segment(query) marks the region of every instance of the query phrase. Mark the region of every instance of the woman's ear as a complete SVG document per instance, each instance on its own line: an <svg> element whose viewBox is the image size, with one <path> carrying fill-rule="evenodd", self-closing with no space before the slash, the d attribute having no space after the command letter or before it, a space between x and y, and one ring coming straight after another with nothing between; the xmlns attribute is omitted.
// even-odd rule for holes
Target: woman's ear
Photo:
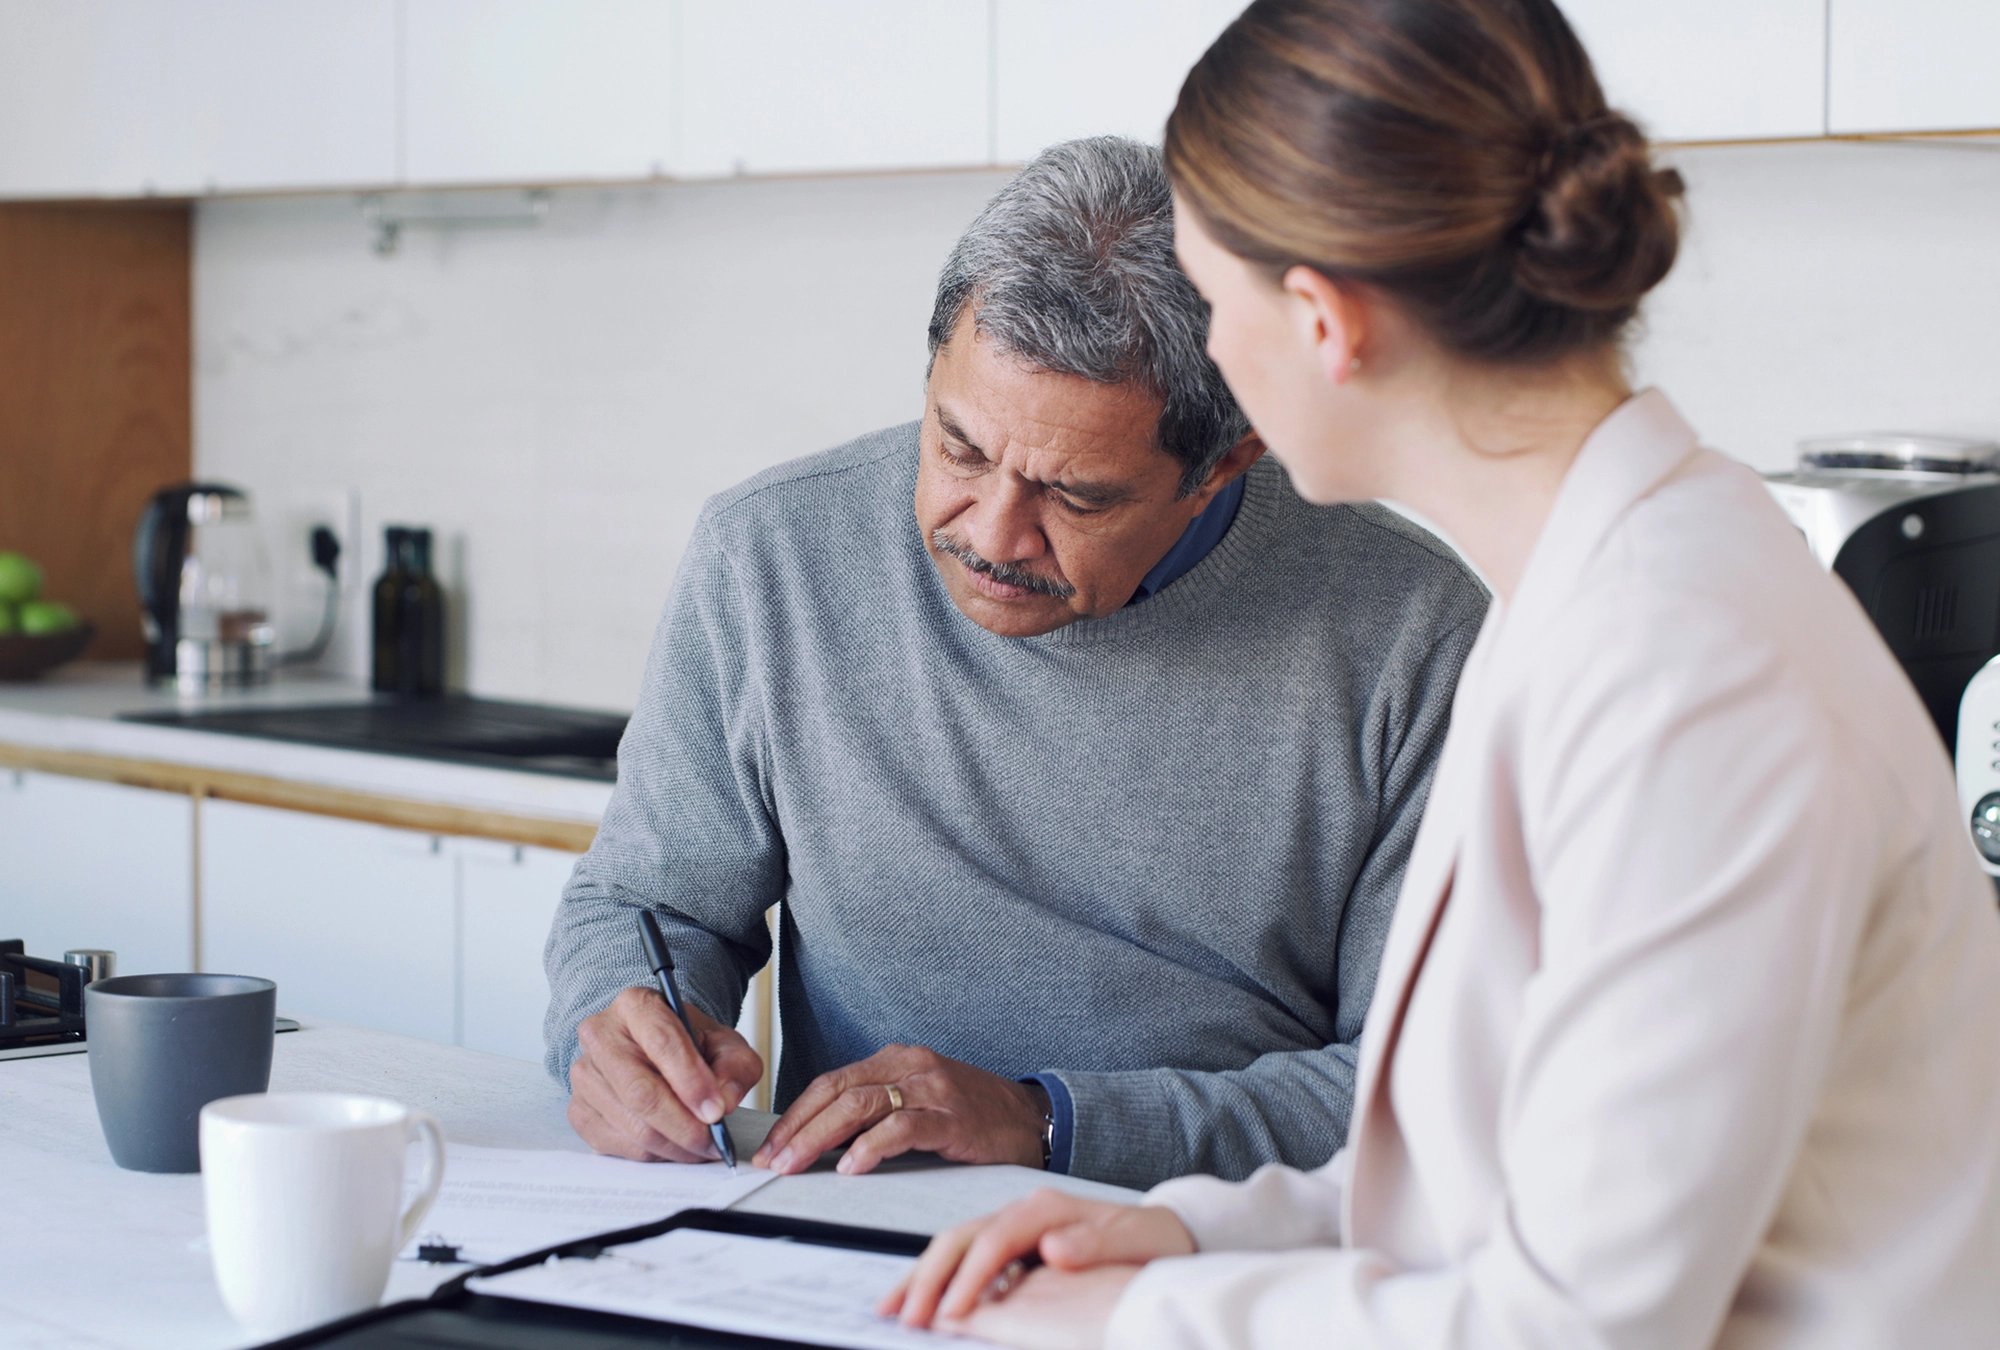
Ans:
<svg viewBox="0 0 2000 1350"><path fill-rule="evenodd" d="M1329 382L1337 385L1346 383L1360 368L1368 327L1367 307L1358 291L1336 283L1314 268L1296 264L1285 272L1280 285L1293 306L1303 339L1310 343Z"/></svg>

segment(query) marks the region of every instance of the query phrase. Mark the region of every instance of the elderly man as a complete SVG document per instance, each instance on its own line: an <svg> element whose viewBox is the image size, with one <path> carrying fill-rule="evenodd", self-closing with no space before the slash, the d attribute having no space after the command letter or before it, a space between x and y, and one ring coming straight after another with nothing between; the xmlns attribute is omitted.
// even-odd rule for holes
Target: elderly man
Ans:
<svg viewBox="0 0 2000 1350"><path fill-rule="evenodd" d="M974 222L944 267L929 330L932 358L923 418L757 476L706 505L660 624L604 826L570 881L547 948L549 1067L571 1087L570 1121L594 1148L639 1159L711 1158L708 1130L761 1076L759 1056L732 1030L749 977L772 956L765 911L780 907L781 1118L755 1160L792 1173L843 1143L847 1173L911 1149L969 1162L1013 1162L1141 1187L1193 1169L1239 1178L1266 1161L1319 1165L1343 1143L1362 1019L1461 664L1484 612L1485 594L1445 547L1385 509L1308 507L1269 463L1205 353L1206 311L1173 260L1170 195L1155 150L1107 137L1053 148L1008 184ZM633 916L643 907L661 921L694 1019L692 1044L651 986Z"/></svg>

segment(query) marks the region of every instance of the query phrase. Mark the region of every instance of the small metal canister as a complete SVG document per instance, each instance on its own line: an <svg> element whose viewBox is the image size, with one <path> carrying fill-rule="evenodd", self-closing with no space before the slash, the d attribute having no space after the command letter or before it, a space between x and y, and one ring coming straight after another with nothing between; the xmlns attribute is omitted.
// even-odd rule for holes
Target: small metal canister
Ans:
<svg viewBox="0 0 2000 1350"><path fill-rule="evenodd" d="M84 967L86 971L86 983L93 983L116 976L116 952L104 949L71 949L63 952L63 959L66 964Z"/></svg>

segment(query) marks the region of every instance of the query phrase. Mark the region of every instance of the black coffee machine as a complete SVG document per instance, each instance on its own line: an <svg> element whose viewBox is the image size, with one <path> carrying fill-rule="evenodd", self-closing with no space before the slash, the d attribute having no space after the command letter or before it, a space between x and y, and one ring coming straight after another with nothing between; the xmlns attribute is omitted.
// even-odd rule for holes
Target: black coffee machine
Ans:
<svg viewBox="0 0 2000 1350"><path fill-rule="evenodd" d="M1796 471L1765 475L1768 488L1804 534L1817 559L1853 589L1925 704L1949 752L1955 746L1960 700L1972 676L2000 652L2000 446L1984 441L1918 433L1877 433L1805 441Z"/></svg>

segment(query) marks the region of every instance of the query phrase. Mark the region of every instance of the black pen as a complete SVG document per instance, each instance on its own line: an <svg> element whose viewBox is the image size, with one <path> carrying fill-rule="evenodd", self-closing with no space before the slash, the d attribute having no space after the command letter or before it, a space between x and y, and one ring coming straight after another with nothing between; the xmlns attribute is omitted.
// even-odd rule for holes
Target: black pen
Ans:
<svg viewBox="0 0 2000 1350"><path fill-rule="evenodd" d="M674 978L674 963L667 945L653 916L648 910L640 909L637 916L642 943L665 1000L679 1018L698 1054L699 1045ZM733 1174L736 1169L735 1151L724 1121L719 1119L709 1126L718 1153Z"/></svg>

